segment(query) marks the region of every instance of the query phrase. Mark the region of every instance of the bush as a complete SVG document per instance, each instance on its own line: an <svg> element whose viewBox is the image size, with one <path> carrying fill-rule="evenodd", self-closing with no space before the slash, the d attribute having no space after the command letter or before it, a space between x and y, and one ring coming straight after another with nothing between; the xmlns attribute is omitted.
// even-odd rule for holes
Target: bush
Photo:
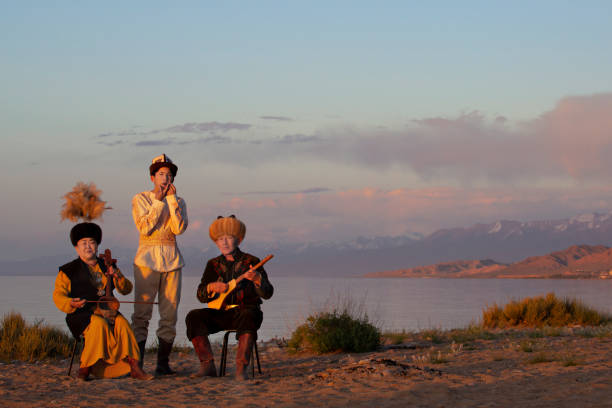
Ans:
<svg viewBox="0 0 612 408"><path fill-rule="evenodd" d="M483 326L488 328L525 327L541 327L546 326L559 327L569 325L580 325L597 326L611 321L612 317L594 310L575 299L558 299L553 292L546 295L524 299L520 301L512 301L503 308L495 304L483 310Z"/></svg>
<svg viewBox="0 0 612 408"><path fill-rule="evenodd" d="M288 343L289 348L294 351L308 351L318 353L324 353L340 351L347 352L363 352L375 350L379 347L381 334L379 329L369 322L367 315L360 317L355 317L347 310L340 311L335 310L330 312L322 312L309 316L304 324L300 325L293 333Z"/></svg>
<svg viewBox="0 0 612 408"><path fill-rule="evenodd" d="M67 357L71 355L72 337L67 334L63 331L54 327L44 325L41 320L31 325L27 324L23 318L19 313L12 312L4 315L0 324L0 360L6 362L17 360L31 362L50 358Z"/></svg>

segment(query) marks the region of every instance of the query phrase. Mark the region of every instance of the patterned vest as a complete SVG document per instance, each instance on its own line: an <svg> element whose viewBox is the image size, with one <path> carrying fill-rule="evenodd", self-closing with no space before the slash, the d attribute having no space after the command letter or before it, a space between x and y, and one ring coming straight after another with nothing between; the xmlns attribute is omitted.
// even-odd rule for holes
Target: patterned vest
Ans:
<svg viewBox="0 0 612 408"><path fill-rule="evenodd" d="M69 279L71 283L71 289L68 296L72 298L78 298L90 300L98 300L100 296L98 294L98 289L92 281L91 274L86 263L79 258L59 267L59 268ZM90 323L91 316L96 307L96 303L86 303L83 307L66 316L66 321L69 328L74 337L77 339ZM103 272L106 272L106 268L101 259L98 257L98 264ZM111 278L110 282L111 286L111 294L114 287L113 282Z"/></svg>

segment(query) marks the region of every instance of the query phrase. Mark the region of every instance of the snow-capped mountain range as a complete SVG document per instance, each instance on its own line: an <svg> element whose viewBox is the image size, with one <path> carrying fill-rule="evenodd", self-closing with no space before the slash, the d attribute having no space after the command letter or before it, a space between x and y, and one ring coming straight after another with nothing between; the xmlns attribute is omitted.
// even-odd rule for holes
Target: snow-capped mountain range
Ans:
<svg viewBox="0 0 612 408"><path fill-rule="evenodd" d="M565 249L573 245L599 245L612 246L612 211L607 213L596 213L584 214L566 219L522 222L518 221L502 220L490 223L479 223L468 227L443 229L425 236L416 234L393 237L361 237L345 242L320 241L315 243L262 245L246 243L242 249L262 257L271 252L276 258L265 267L272 275L289 276L301 275L322 276L356 276L371 272L401 269L459 260L494 259L499 262L510 263L527 258ZM56 266L66 262L66 255L15 262L0 262L0 274L26 273L31 274L55 274ZM200 275L207 259L218 254L215 247L203 251L197 248L181 247L186 263L185 273L189 275ZM136 248L124 248L112 251L120 256L120 265L132 272L130 262Z"/></svg>

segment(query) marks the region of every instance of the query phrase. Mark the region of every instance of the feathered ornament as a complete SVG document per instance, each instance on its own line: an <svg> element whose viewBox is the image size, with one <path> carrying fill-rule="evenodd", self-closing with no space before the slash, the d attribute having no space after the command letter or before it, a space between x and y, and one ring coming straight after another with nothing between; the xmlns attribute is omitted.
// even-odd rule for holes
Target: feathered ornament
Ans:
<svg viewBox="0 0 612 408"><path fill-rule="evenodd" d="M101 191L97 189L94 183L87 184L82 182L78 182L71 191L64 195L66 202L63 204L61 213L60 213L62 221L66 219L76 222L80 219L88 222L101 217L103 212L107 209L111 209L113 207L106 207L106 202L100 199Z"/></svg>

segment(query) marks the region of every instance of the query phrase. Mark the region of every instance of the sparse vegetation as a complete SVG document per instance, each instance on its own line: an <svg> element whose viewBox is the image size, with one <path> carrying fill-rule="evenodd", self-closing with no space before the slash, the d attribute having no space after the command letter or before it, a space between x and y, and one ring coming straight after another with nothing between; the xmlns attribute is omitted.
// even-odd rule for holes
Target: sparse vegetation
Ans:
<svg viewBox="0 0 612 408"><path fill-rule="evenodd" d="M576 357L575 355L571 354L567 354L561 358L561 364L565 367L577 366L578 365L583 364L583 361Z"/></svg>
<svg viewBox="0 0 612 408"><path fill-rule="evenodd" d="M496 338L500 335L484 328L479 325L473 324L465 328L448 330L436 329L428 329L417 332L408 332L404 331L398 332L386 332L382 335L385 344L400 344L404 342L417 340L430 342L434 344L438 344L454 342L463 344L471 342L475 340L491 340Z"/></svg>
<svg viewBox="0 0 612 408"><path fill-rule="evenodd" d="M382 336L383 340L384 338L386 344L398 345L403 343L408 339L412 337L411 334L406 332L407 331L402 330L401 332L385 332Z"/></svg>
<svg viewBox="0 0 612 408"><path fill-rule="evenodd" d="M558 299L553 292L546 295L524 299L520 301L512 301L503 307L494 304L483 311L483 326L487 328L532 327L542 327L546 326L557 327L572 325L598 326L612 321L612 317L588 307L576 299Z"/></svg>
<svg viewBox="0 0 612 408"><path fill-rule="evenodd" d="M454 329L449 331L449 335L452 340L458 343L463 343L472 341L480 339L485 340L491 340L496 339L497 335L488 330L487 330L480 325L473 324L464 329Z"/></svg>
<svg viewBox="0 0 612 408"><path fill-rule="evenodd" d="M522 341L519 346L521 351L528 353L530 353L534 351L534 343L531 341Z"/></svg>
<svg viewBox="0 0 612 408"><path fill-rule="evenodd" d="M437 329L427 329L429 330L424 330L420 332L420 337L425 340L430 341L435 344L439 344L443 343L446 339L446 334L443 330Z"/></svg>
<svg viewBox="0 0 612 408"><path fill-rule="evenodd" d="M412 358L414 362L418 365L423 366L427 363L434 364L443 364L447 363L451 361L451 357L459 354L463 349L463 345L453 342L450 346L446 351L440 350L436 350L432 347L430 351L427 353L419 355L413 355Z"/></svg>
<svg viewBox="0 0 612 408"><path fill-rule="evenodd" d="M535 355L530 359L528 361L529 364L534 364L545 363L554 361L554 359L546 353L545 352L541 352Z"/></svg>
<svg viewBox="0 0 612 408"><path fill-rule="evenodd" d="M442 353L442 351L438 350L438 352L434 354L432 353L429 358L429 362L433 364L444 364L449 362L450 361L447 356L446 354Z"/></svg>
<svg viewBox="0 0 612 408"><path fill-rule="evenodd" d="M4 315L0 324L0 360L5 362L16 361L14 360L30 362L53 358L64 358L70 356L72 349L73 339L65 332L57 328L46 325L41 321L29 325L19 313L12 312Z"/></svg>

